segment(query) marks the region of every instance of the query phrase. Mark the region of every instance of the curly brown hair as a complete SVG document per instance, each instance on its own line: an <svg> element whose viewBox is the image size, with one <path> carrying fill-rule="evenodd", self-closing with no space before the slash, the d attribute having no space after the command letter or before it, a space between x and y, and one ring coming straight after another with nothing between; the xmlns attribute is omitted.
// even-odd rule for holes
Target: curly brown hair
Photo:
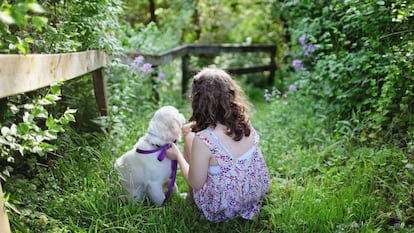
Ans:
<svg viewBox="0 0 414 233"><path fill-rule="evenodd" d="M227 128L226 134L232 137L235 141L239 141L244 136L249 136L251 131L250 126L250 121L248 115L250 108L250 103L248 102L245 94L239 85L232 79L230 75L223 70L216 68L204 68L193 77L192 90L191 94L192 102L192 107L193 113L189 120L195 122L192 127L192 132L198 132L210 126L215 128L218 122L228 127Z"/></svg>

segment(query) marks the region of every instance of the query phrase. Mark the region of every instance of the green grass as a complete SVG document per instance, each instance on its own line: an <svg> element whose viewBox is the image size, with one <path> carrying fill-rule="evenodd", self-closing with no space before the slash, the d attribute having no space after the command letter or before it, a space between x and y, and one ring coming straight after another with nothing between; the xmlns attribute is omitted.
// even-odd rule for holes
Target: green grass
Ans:
<svg viewBox="0 0 414 233"><path fill-rule="evenodd" d="M306 99L297 96L290 100L288 105L277 103L266 103L255 99L255 112L253 123L261 135L261 147L266 159L272 178L272 192L266 199L260 215L253 221L238 219L222 223L211 223L205 220L192 203L174 195L166 205L161 207L152 206L147 200L135 206L123 198L125 192L119 184L119 179L112 165L114 160L134 144L137 137L145 131L148 123L146 116L151 115L152 108L143 109L136 118L128 121L130 125L123 125L115 128L119 131L105 134L97 133L79 133L69 129L58 141L60 158L52 156L44 160L44 164L33 165L36 175L29 178L14 176L3 186L10 195L10 201L20 213L9 212L13 232L255 232L414 232L412 211L413 179L405 153L392 147L369 148L352 146L340 137L324 129L324 117L312 111ZM179 173L178 184L181 192L187 192L187 187ZM395 218L400 221L398 228L394 224Z"/></svg>

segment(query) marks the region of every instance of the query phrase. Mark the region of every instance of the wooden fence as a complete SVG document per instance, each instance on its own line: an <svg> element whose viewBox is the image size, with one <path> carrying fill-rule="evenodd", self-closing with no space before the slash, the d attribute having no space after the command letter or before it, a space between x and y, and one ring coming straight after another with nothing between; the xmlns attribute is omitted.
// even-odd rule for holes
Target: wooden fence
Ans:
<svg viewBox="0 0 414 233"><path fill-rule="evenodd" d="M105 85L102 69L107 63L109 59L106 53L102 51L94 51L59 54L29 54L31 55L0 54L0 98L2 98L34 90L51 85L57 82L72 79L90 73L92 74L95 95L99 111L103 115L108 115ZM0 233L10 233L10 226L5 206L2 189L0 183Z"/></svg>
<svg viewBox="0 0 414 233"><path fill-rule="evenodd" d="M58 54L31 54L27 55L7 54L0 54L0 99L6 97L34 90L45 87L60 81L65 81L91 73L93 81L95 96L99 111L103 115L108 115L107 100L104 77L102 70L109 61L108 55L102 51L90 50L92 51ZM268 83L272 84L274 80L274 76L276 68L275 61L276 47L272 45L254 45L250 46L234 45L197 45L191 44L181 46L160 54L153 55L134 52L127 53L128 58L134 58L141 55L145 58L146 62L150 63L155 67L171 61L177 58L181 58L182 62L182 93L185 94L190 76L197 71L189 69L189 55L195 55L210 54L217 55L221 53L265 52L270 54L270 63L266 65L262 65L245 68L225 69L232 74L243 74L257 72L269 71ZM6 212L2 189L0 183L0 233L10 233L10 226Z"/></svg>
<svg viewBox="0 0 414 233"><path fill-rule="evenodd" d="M96 100L100 112L104 115L108 115L107 106L107 102L104 78L102 73L102 69L107 63L109 59L106 53L102 51L90 50L92 51L58 54L31 54L27 55L7 54L0 54L0 98L35 90L44 87L49 86L54 83L71 79L90 73L92 74Z"/></svg>
<svg viewBox="0 0 414 233"><path fill-rule="evenodd" d="M181 58L182 62L182 94L185 95L190 77L197 71L189 69L189 56L194 55L198 56L203 54L218 55L222 53L246 53L250 52L257 53L268 53L270 57L270 61L269 64L253 66L254 67L234 68L223 68L229 72L229 73L238 75L258 72L269 71L268 84L271 85L274 83L274 78L276 67L275 59L276 51L276 45L249 45L249 46L233 44L210 44L206 45L198 44L187 44L189 45L184 45L159 54L148 54L137 52L128 52L127 54L130 59L132 59L138 56L143 56L146 62L150 63L156 67L171 61L177 58Z"/></svg>

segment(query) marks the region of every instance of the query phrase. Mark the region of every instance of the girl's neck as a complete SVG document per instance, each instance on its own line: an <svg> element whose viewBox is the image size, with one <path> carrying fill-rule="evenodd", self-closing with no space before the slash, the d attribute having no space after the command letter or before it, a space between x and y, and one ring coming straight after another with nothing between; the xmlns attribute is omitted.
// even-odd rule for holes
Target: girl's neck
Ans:
<svg viewBox="0 0 414 233"><path fill-rule="evenodd" d="M216 123L216 125L213 129L213 127L211 127L214 131L219 132L219 131L225 133L228 131L228 127L223 124L219 123Z"/></svg>

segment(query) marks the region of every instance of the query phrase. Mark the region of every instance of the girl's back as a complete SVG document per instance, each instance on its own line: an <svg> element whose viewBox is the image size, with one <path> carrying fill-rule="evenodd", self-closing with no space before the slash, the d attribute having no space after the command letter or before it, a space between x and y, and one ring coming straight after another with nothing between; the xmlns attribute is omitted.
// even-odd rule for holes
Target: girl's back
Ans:
<svg viewBox="0 0 414 233"><path fill-rule="evenodd" d="M203 141L210 151L212 155L207 181L202 188L193 192L195 202L209 221L221 221L240 216L246 219L251 219L259 212L262 200L269 189L270 183L270 179L264 159L258 146L259 136L253 128L249 137L245 137L239 141L231 141L226 138L228 136L221 130L216 127L213 131L210 127L197 133L197 136Z"/></svg>

